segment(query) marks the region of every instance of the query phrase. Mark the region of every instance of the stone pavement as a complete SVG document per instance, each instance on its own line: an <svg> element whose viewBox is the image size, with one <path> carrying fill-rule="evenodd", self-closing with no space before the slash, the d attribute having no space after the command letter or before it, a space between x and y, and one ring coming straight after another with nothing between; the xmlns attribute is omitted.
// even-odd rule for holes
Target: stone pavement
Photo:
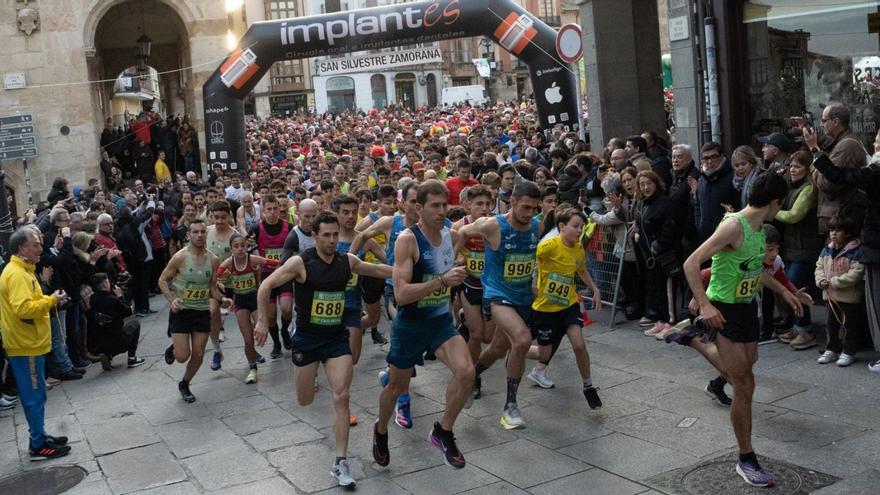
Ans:
<svg viewBox="0 0 880 495"><path fill-rule="evenodd" d="M714 374L696 352L647 338L632 323L612 329L597 323L587 328L595 382L605 405L601 410L588 410L567 340L548 371L558 387L541 391L525 379L520 390L522 414L529 428L509 433L498 424L504 397L504 372L498 365L484 375L484 397L461 415L455 433L469 465L461 471L443 465L441 456L424 438L443 407L447 371L439 363L429 363L413 382L415 428L406 431L390 425L391 465L383 469L371 462L371 426L377 412L377 372L383 365L383 350L367 342L353 381L351 404L361 423L351 430L350 454L360 493L402 494L459 493L571 493L629 495L681 492L659 481L663 474L735 452L735 444L726 409L710 401L701 390ZM329 472L333 459L330 403L323 374L319 375L321 388L314 404L303 409L294 402L290 357L262 365L258 385L243 384L247 368L234 318L227 318L224 369L214 372L208 368L210 352L191 389L199 400L193 404L182 403L175 386L183 370L181 365L166 366L160 357L168 342L165 332L167 309L159 297L152 302L161 312L143 320L141 352L148 359L144 367L106 372L92 365L83 381L67 382L49 392L47 427L51 433L69 436L74 450L68 458L32 464L25 456L27 426L20 408L0 413L0 477L49 465L77 464L90 473L70 494L274 494L340 492ZM758 454L829 475L835 483L815 493L876 493L880 476L880 377L867 372L864 355L849 369L816 365L816 349L797 353L778 343L760 347L754 413L755 446ZM754 493L800 493L790 486ZM701 493L734 493L717 487Z"/></svg>

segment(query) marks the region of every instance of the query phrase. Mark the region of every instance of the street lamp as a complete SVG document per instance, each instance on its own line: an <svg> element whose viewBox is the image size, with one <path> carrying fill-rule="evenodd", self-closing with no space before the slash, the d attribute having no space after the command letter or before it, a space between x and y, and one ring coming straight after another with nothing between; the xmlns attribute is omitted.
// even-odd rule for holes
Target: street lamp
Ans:
<svg viewBox="0 0 880 495"><path fill-rule="evenodd" d="M143 58L145 60L149 58L151 50L151 40L146 34L142 34L136 41L138 56Z"/></svg>
<svg viewBox="0 0 880 495"><path fill-rule="evenodd" d="M489 66L490 74L491 72L491 64L494 58L489 48L493 45L493 41L487 37L483 37L478 44L484 48L485 54L485 58ZM490 81L488 76L484 80L486 95L491 101Z"/></svg>

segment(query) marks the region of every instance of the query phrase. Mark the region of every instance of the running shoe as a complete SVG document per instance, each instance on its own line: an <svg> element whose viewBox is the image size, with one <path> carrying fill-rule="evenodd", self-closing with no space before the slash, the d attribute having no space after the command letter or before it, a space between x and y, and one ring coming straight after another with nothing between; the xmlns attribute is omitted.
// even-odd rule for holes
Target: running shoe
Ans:
<svg viewBox="0 0 880 495"><path fill-rule="evenodd" d="M351 475L347 459L340 459L339 461L335 462L330 473L337 479L339 486L348 487L352 487L355 485L355 481Z"/></svg>
<svg viewBox="0 0 880 495"><path fill-rule="evenodd" d="M546 369L540 370L533 368L526 377L534 382L538 386L543 389L551 389L555 387L554 382L548 377L546 373Z"/></svg>
<svg viewBox="0 0 880 495"><path fill-rule="evenodd" d="M179 381L179 391L181 395L183 400L188 403L196 402L196 397L192 394L190 390L189 385L186 381Z"/></svg>
<svg viewBox="0 0 880 495"><path fill-rule="evenodd" d="M666 343L675 343L683 346L688 347L694 338L699 335L690 327L689 327L679 332L674 331L667 334L664 339Z"/></svg>
<svg viewBox="0 0 880 495"><path fill-rule="evenodd" d="M350 413L349 416L349 425L352 426L356 426L358 423L357 417L354 415Z"/></svg>
<svg viewBox="0 0 880 495"><path fill-rule="evenodd" d="M842 367L846 367L852 365L855 360L854 356L846 353L841 353L836 362L837 366Z"/></svg>
<svg viewBox="0 0 880 495"><path fill-rule="evenodd" d="M374 423L373 447L372 451L373 453L373 457L376 463L381 466L387 466L390 461L390 454L388 446L388 434L380 434L377 429L377 425Z"/></svg>
<svg viewBox="0 0 880 495"><path fill-rule="evenodd" d="M49 435L46 435L46 444L57 447L67 445L68 443L68 437L64 436L59 436L57 437Z"/></svg>
<svg viewBox="0 0 880 495"><path fill-rule="evenodd" d="M880 360L877 361L871 362L868 364L868 368L870 372L880 373Z"/></svg>
<svg viewBox="0 0 880 495"><path fill-rule="evenodd" d="M826 350L819 357L816 362L819 364L827 364L838 360L838 354L830 350Z"/></svg>
<svg viewBox="0 0 880 495"><path fill-rule="evenodd" d="M7 410L13 408L17 403L17 399L8 399L6 395L0 397L0 410Z"/></svg>
<svg viewBox="0 0 880 495"><path fill-rule="evenodd" d="M378 345L384 345L389 343L386 337L381 334L376 326L371 329L371 335L373 344Z"/></svg>
<svg viewBox="0 0 880 495"><path fill-rule="evenodd" d="M439 423L435 422L432 430L429 434L427 439L430 443L443 452L444 458L444 463L449 466L460 469L465 467L465 461L464 457L456 445L455 438L452 432L443 430Z"/></svg>
<svg viewBox="0 0 880 495"><path fill-rule="evenodd" d="M257 369L255 368L251 368L248 373L246 379L246 384L253 384L257 383Z"/></svg>
<svg viewBox="0 0 880 495"><path fill-rule="evenodd" d="M173 343L167 347L164 353L164 359L166 363L166 364L170 365L175 361L174 352L174 348Z"/></svg>
<svg viewBox="0 0 880 495"><path fill-rule="evenodd" d="M745 482L752 486L759 487L773 487L775 483L771 475L765 471L758 465L743 461L738 461L736 468L736 473L745 480Z"/></svg>
<svg viewBox="0 0 880 495"><path fill-rule="evenodd" d="M413 426L413 422L411 414L411 400L409 394L403 394L398 397L395 410L395 423L402 428L407 429L411 429Z"/></svg>
<svg viewBox="0 0 880 495"><path fill-rule="evenodd" d="M220 343L224 343L226 340L225 332L222 328L219 332L218 336L218 340Z"/></svg>
<svg viewBox="0 0 880 495"><path fill-rule="evenodd" d="M215 371L221 369L221 363L224 357L222 351L214 351L211 364L210 369Z"/></svg>
<svg viewBox="0 0 880 495"><path fill-rule="evenodd" d="M507 405L501 418L500 423L506 430L521 429L527 427L524 421L521 417L516 404Z"/></svg>
<svg viewBox="0 0 880 495"><path fill-rule="evenodd" d="M639 326L644 328L648 328L653 327L656 323L656 321L650 318L646 317L642 317L639 321Z"/></svg>
<svg viewBox="0 0 880 495"><path fill-rule="evenodd" d="M583 393L587 401L590 408L593 409L602 408L602 402L598 395L596 388L591 386L587 388L583 389Z"/></svg>
<svg viewBox="0 0 880 495"><path fill-rule="evenodd" d="M256 354L256 360L255 362L259 364L265 364L266 360L264 356L262 356L258 351Z"/></svg>
<svg viewBox="0 0 880 495"><path fill-rule="evenodd" d="M129 368L133 368L138 367L144 364L145 363L145 359L144 358L136 357L129 357L127 361L127 367Z"/></svg>
<svg viewBox="0 0 880 495"><path fill-rule="evenodd" d="M58 446L48 444L48 442L40 448L29 448L29 456L31 461L36 461L52 459L66 456L70 453L71 447L67 445Z"/></svg>
<svg viewBox="0 0 880 495"><path fill-rule="evenodd" d="M723 385L720 386L713 380L705 387L704 392L711 398L718 401L720 405L726 406L730 406L732 402L731 398L727 395L724 389Z"/></svg>
<svg viewBox="0 0 880 495"><path fill-rule="evenodd" d="M281 349L281 345L278 343L273 343L273 348L270 354L270 358L272 359L276 359L280 358L282 354Z"/></svg>

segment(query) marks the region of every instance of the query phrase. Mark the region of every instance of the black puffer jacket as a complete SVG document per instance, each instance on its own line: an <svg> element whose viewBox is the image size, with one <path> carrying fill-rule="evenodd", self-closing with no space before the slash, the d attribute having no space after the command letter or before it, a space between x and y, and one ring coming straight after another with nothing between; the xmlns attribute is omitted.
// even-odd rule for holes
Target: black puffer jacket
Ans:
<svg viewBox="0 0 880 495"><path fill-rule="evenodd" d="M682 249L682 258L688 256L696 236L696 231L694 220L692 195L688 181L689 178L699 179L700 171L692 161L687 167L681 170L672 172L672 184L668 191L670 202L670 215L678 225Z"/></svg>
<svg viewBox="0 0 880 495"><path fill-rule="evenodd" d="M658 190L652 197L638 201L636 209L636 226L639 237L637 244L645 259L651 258L662 252L671 251L676 252L678 246L677 237L678 227L675 220L670 214L670 198Z"/></svg>
<svg viewBox="0 0 880 495"><path fill-rule="evenodd" d="M740 193L735 188L732 180L734 172L729 160L725 159L724 163L718 170L711 174L702 173L698 184L694 214L697 237L697 243L702 243L714 232L726 212L721 204L729 204L736 210L740 210Z"/></svg>

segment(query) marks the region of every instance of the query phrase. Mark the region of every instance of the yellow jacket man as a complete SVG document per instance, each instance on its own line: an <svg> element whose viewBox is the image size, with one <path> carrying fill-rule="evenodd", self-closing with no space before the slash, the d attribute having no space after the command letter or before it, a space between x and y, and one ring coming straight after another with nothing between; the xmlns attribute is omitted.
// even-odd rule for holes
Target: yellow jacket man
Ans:
<svg viewBox="0 0 880 495"><path fill-rule="evenodd" d="M154 172L156 177L156 181L159 185L166 179L171 180L171 175L170 171L165 161L165 151L159 151L157 160L154 166Z"/></svg>
<svg viewBox="0 0 880 495"><path fill-rule="evenodd" d="M44 424L46 396L45 377L45 356L51 349L50 310L58 304L65 304L69 297L62 291L57 291L50 295L43 294L34 269L43 250L42 236L37 228L31 225L19 229L10 236L10 252L14 254L0 276L0 324L4 346L14 374L20 395L20 400L28 422L30 441L29 450L31 459L36 460L62 457L70 452L66 437L54 437L46 434Z"/></svg>

